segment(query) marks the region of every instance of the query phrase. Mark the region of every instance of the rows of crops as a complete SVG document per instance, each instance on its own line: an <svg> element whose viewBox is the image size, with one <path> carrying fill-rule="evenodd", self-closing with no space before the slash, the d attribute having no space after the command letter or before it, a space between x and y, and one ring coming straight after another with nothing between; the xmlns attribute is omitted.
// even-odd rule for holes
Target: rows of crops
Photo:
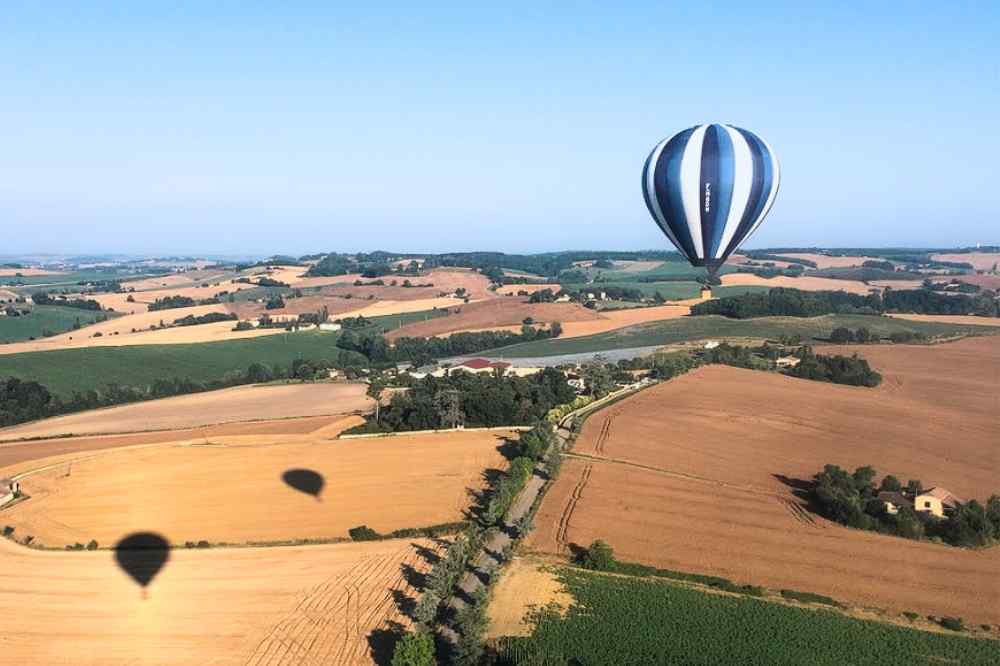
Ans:
<svg viewBox="0 0 1000 666"><path fill-rule="evenodd" d="M567 568L557 574L576 601L563 617L554 612L541 612L532 636L524 638L505 638L500 641L501 664L530 663L639 664L777 664L940 663L995 664L1000 647L996 641L931 633L909 628L854 619L835 612L786 606L749 597L716 595L652 580L606 576Z"/></svg>

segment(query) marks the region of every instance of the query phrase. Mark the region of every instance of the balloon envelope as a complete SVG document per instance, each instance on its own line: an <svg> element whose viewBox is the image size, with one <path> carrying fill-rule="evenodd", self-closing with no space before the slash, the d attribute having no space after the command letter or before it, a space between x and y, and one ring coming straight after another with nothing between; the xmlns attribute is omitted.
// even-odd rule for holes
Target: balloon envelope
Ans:
<svg viewBox="0 0 1000 666"><path fill-rule="evenodd" d="M646 205L654 220L663 232L692 265L706 267L713 275L732 252L757 229L773 204L779 186L780 170L777 158L765 141L747 130L727 125L713 124L696 126L682 131L658 143L647 158L643 171L642 184Z"/></svg>

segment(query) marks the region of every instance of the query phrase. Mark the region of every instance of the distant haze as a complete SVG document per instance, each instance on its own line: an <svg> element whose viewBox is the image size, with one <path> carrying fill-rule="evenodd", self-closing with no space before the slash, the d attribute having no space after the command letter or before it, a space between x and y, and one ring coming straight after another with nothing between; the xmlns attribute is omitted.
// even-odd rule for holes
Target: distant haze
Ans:
<svg viewBox="0 0 1000 666"><path fill-rule="evenodd" d="M692 3L544 8L537 3L468 8L391 7L286 9L283 4L191 3L153 8L145 3L12 3L0 15L0 127L0 207L1 253L295 254L382 248L398 251L621 249L670 248L645 211L639 181L645 154L659 139L698 122L726 122L752 129L770 142L782 162L782 187L771 215L747 246L959 246L1000 242L1000 188L996 185L1000 106L1000 3L936 3L905 9L896 6L820 9L797 3L745 4Z"/></svg>

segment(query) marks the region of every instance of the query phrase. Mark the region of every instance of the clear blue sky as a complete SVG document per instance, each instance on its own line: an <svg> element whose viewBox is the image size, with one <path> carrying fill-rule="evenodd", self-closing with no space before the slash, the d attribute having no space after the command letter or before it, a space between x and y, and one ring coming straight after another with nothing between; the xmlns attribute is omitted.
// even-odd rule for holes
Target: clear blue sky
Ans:
<svg viewBox="0 0 1000 666"><path fill-rule="evenodd" d="M809 3L692 2L526 4L477 9L472 2L416 8L413 3L354 10L331 9L328 2L130 2L7 2L0 13L0 253L90 251L224 253L376 249L539 251L576 248L628 249L667 246L642 204L640 172L648 150L662 137L699 122L727 122L754 130L769 141L782 161L782 186L775 207L749 246L962 245L1000 241L1000 4L993 2L854 3L853 7L812 8Z"/></svg>

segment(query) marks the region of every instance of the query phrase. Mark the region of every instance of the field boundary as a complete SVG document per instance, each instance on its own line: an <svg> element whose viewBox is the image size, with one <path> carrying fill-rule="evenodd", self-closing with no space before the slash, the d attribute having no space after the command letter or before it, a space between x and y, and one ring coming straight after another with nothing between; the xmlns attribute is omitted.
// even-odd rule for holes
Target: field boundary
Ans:
<svg viewBox="0 0 1000 666"><path fill-rule="evenodd" d="M532 426L522 425L515 425L513 426L479 427L467 428L434 429L424 430L402 431L375 433L368 433L346 434L339 435L334 439L371 439L402 436L408 436L426 434L437 434L467 432L504 431L513 431L522 432L531 430Z"/></svg>

